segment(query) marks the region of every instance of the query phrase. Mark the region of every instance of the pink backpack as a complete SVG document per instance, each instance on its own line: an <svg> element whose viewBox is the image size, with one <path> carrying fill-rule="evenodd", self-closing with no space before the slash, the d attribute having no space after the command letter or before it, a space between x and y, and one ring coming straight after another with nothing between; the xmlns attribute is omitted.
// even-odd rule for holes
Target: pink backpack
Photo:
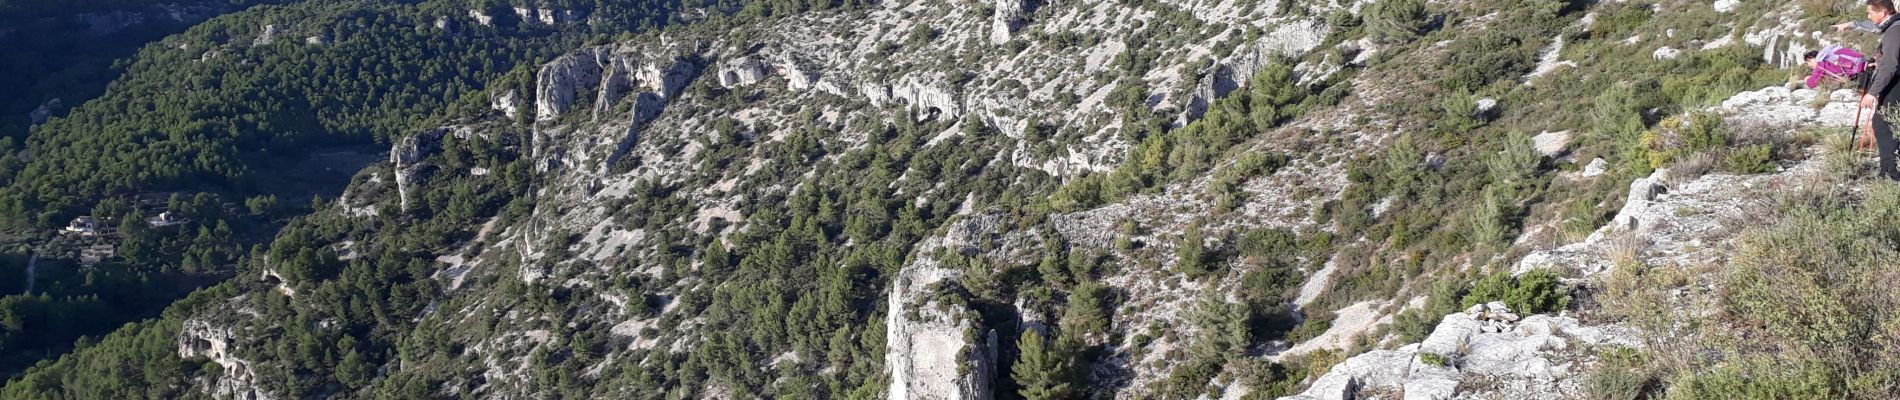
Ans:
<svg viewBox="0 0 1900 400"><path fill-rule="evenodd" d="M1828 45L1816 54L1816 65L1806 83L1808 88L1813 88L1819 86L1824 78L1831 79L1846 80L1864 70L1866 66L1866 61L1863 54L1848 48L1836 45Z"/></svg>

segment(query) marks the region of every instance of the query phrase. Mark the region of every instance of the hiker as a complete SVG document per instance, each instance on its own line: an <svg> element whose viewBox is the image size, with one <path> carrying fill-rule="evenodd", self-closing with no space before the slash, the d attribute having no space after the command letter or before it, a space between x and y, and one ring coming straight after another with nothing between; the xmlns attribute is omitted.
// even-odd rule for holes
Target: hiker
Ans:
<svg viewBox="0 0 1900 400"><path fill-rule="evenodd" d="M1860 80L1866 65L1864 56L1860 53L1846 47L1835 45L1829 45L1818 51L1810 51L1804 54L1804 61L1810 68L1812 72L1806 81L1806 87L1812 89L1827 83L1865 82Z"/></svg>
<svg viewBox="0 0 1900 400"><path fill-rule="evenodd" d="M1867 91L1862 95L1859 105L1864 108L1873 108L1875 116L1872 120L1881 176L1889 179L1900 180L1900 169L1896 169L1895 146L1892 124L1879 114L1881 109L1890 107L1895 100L1900 100L1900 96L1894 96L1894 90L1900 80L1896 78L1896 67L1900 67L1900 29L1893 29L1896 22L1896 12L1893 0L1867 0L1866 10L1869 21L1873 21L1880 34L1874 74L1870 77Z"/></svg>

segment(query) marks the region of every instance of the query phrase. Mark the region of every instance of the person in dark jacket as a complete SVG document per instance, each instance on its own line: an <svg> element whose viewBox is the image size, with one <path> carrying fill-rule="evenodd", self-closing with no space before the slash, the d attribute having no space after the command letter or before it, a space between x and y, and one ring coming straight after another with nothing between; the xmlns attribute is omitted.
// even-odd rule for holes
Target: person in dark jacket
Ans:
<svg viewBox="0 0 1900 400"><path fill-rule="evenodd" d="M1896 144L1893 134L1893 126L1881 113L1884 109L1891 108L1900 97L1895 95L1895 88L1900 79L1896 79L1896 69L1900 67L1900 29L1895 29L1896 12L1893 0L1867 0L1866 10L1869 21L1873 22L1880 33L1880 38L1875 62L1876 70L1870 79L1867 91L1860 100L1860 107L1874 108L1873 127L1879 161L1881 176L1890 179L1900 180L1900 169L1896 169L1895 150Z"/></svg>

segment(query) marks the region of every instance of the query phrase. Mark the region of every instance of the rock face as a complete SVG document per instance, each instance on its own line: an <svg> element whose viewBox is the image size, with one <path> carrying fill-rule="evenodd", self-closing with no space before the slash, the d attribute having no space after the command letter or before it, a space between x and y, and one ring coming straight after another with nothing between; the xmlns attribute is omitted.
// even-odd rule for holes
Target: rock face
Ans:
<svg viewBox="0 0 1900 400"><path fill-rule="evenodd" d="M543 66L537 74L535 104L537 121L553 120L570 111L583 90L596 89L595 104L596 119L609 110L612 105L636 89L643 89L662 100L675 96L696 73L696 68L692 62L680 59L658 58L652 60L607 48L592 48L562 56ZM658 109L635 107L634 116L651 117Z"/></svg>
<svg viewBox="0 0 1900 400"><path fill-rule="evenodd" d="M1117 166L1130 145L1118 134L1124 110L1104 110L1104 99L1124 82L1146 82L1157 98L1183 98L1203 77L1175 66L1220 53L1237 40L1201 38L1164 53L1140 79L1123 79L1125 72L1102 67L1131 48L1134 33L1100 29L1147 17L1152 13L1116 3L999 2L997 15L969 13L970 2L911 1L911 7L879 7L838 15L790 15L762 27L738 27L731 40L721 32L672 31L653 40L580 48L539 66L530 88L491 87L495 119L520 108L520 118L536 120L520 145L523 157L534 164L535 200L523 218L486 227L468 247L438 258L457 293L479 293L487 283L461 283L462 273L518 279L535 285L575 285L601 281L602 274L658 274L672 267L619 262L647 258L669 234L744 232L756 203L785 200L779 197L811 186L786 178L813 175L827 161L781 163L765 156L738 154L728 166L711 166L704 154L725 138L706 134L727 123L759 146L789 138L803 129L836 130L818 144L834 155L867 143L878 128L859 128L860 121L887 121L907 112L921 119L983 124L995 131L965 142L1014 146L998 148L993 159L969 161L968 167L1007 168L1026 164L1038 170L1078 173ZM1038 232L1011 225L1012 217L983 215L994 200L949 190L899 190L891 199L959 215L939 234L903 251L912 260L885 277L887 398L991 399L992 384L1004 372L996 365L1012 317L987 320L969 307L962 269L934 259L941 248L1011 263L1034 262L1015 253L988 254L989 249L1039 245ZM500 329L477 341L463 362L482 382L457 377L453 397L541 398L540 391L512 367L529 348L550 342L550 334L521 321L538 317L525 310L519 319L445 302L438 315L465 315L449 319L423 319L454 331L462 322L486 323ZM1279 172L1246 183L1245 191L1255 200L1240 206L1241 223L1296 228L1311 225L1308 204L1331 200L1349 182L1330 162L1295 160ZM428 171L449 167L429 160L444 133L439 131L399 140L391 150L392 175L366 179L361 194L398 194L406 203L419 184L436 185L451 173L429 177ZM1073 228L1058 228L1069 244L1112 247L1109 224L1121 217L1177 206L1207 210L1199 184L1087 212L1099 215ZM1050 31L1101 32L1102 39L1053 50L1039 43L1014 52L986 43L998 15L1009 17L1016 7L1043 3L1034 24ZM1103 278L1109 284L1135 294L1171 290L1150 315L1122 319L1132 326L1179 326L1193 289L1164 289L1161 278L1131 274ZM1309 49L1298 34L1249 43L1229 60L1226 92L1244 86L1249 75L1289 49ZM660 226L630 223L627 200L653 195L644 185L672 186L689 209ZM700 344L690 315L678 329L614 329L636 347L687 351ZM1166 377L1174 360L1150 360L1110 378L1137 397L1147 381ZM1060 149L1039 153L1022 139L1029 119L1071 137ZM932 24L945 38L890 47L911 30L892 24L863 24L864 12L877 21ZM725 98L681 93L688 84L746 86L743 104L726 104ZM823 373L824 366L797 358L774 357L774 373ZM1207 16L1251 22L1271 7L1223 8ZM1019 321L1023 330L1049 325L1049 310L1026 304ZM598 304L601 312L585 317L628 321L613 308L626 307L626 298ZM1323 29L1324 25L1276 20L1264 32ZM956 146L964 125L932 133L931 142ZM1158 226L1141 244L1163 243L1178 221L1143 226ZM936 65L947 54L972 54L981 65ZM681 281L673 290L702 290L718 283ZM1126 339L1118 339L1116 357L1129 358L1136 352ZM1297 198L1285 193L1295 188L1318 192ZM1316 120L1299 126L1317 128L1332 122ZM638 357L617 349L609 357ZM1167 342L1170 346L1186 345L1187 338Z"/></svg>
<svg viewBox="0 0 1900 400"><path fill-rule="evenodd" d="M1027 12L1027 0L994 0L991 24L990 40L992 44L1002 44L1011 40L1015 31L1021 27L1023 17Z"/></svg>
<svg viewBox="0 0 1900 400"><path fill-rule="evenodd" d="M616 121L614 125L602 128L601 132L614 132L610 135L576 137L575 132L559 129L537 130L537 142L551 145L534 147L536 158L548 160L542 167L587 166L588 171L603 172L634 148L646 123L657 117L670 101L700 74L700 66L685 55L661 51L657 53L639 53L627 48L594 47L568 54L546 64L537 75L535 104L537 121L552 121L570 112L585 92L592 89L592 121ZM624 105L628 113L623 119L612 115ZM587 143L571 143L572 138L588 139Z"/></svg>
<svg viewBox="0 0 1900 400"><path fill-rule="evenodd" d="M992 399L991 382L995 379L996 331L980 325L973 312L959 302L944 301L959 297L961 272L939 266L935 260L922 255L917 261L903 268L894 281L889 300L890 315L887 320L887 343L886 364L890 370L889 398L895 400L922 399ZM959 222L944 237L927 239L918 254L925 254L941 248L963 251L973 249L995 223L994 218L979 217Z"/></svg>
<svg viewBox="0 0 1900 400"><path fill-rule="evenodd" d="M187 359L205 358L222 366L222 375L215 377L216 383L209 388L212 397L218 399L255 400L267 400L275 398L258 385L250 362L236 357L232 354L231 346L237 335L231 326L213 323L199 319L191 319L183 323L178 341L179 357Z"/></svg>
<svg viewBox="0 0 1900 400"><path fill-rule="evenodd" d="M861 92L875 105L898 105L907 106L918 120L926 120L938 118L947 119L959 118L963 115L965 108L955 95L943 88L944 82L938 80L907 77L899 82L891 85L866 85Z"/></svg>
<svg viewBox="0 0 1900 400"><path fill-rule="evenodd" d="M407 210L409 205L409 192L411 187L421 185L433 168L422 162L424 158L439 149L443 135L447 132L448 128L439 128L398 140L391 148L389 159L393 171L402 210Z"/></svg>
<svg viewBox="0 0 1900 400"><path fill-rule="evenodd" d="M567 112L574 103L577 90L584 85L591 85L598 81L601 70L598 54L593 52L581 52L568 54L555 59L542 67L537 74L535 104L537 120L544 121L552 120Z"/></svg>
<svg viewBox="0 0 1900 400"><path fill-rule="evenodd" d="M487 14L480 10L474 10L472 9L468 11L468 15L476 21L478 25L487 26L492 25L494 18L493 16Z"/></svg>
<svg viewBox="0 0 1900 400"><path fill-rule="evenodd" d="M821 78L816 73L797 60L789 56L782 56L780 60L776 63L777 72L784 76L789 87L795 90L807 90L813 88Z"/></svg>
<svg viewBox="0 0 1900 400"><path fill-rule="evenodd" d="M279 30L275 24L268 24L263 26L260 33L253 41L253 46L261 46L268 45L274 42L276 37L279 33Z"/></svg>
<svg viewBox="0 0 1900 400"><path fill-rule="evenodd" d="M544 25L566 24L578 21L582 19L584 15L581 11L569 9L565 10L524 8L518 7L512 9L522 22L537 23Z"/></svg>
<svg viewBox="0 0 1900 400"><path fill-rule="evenodd" d="M1280 25L1272 33L1266 34L1252 44L1238 49L1229 57L1216 63L1206 72L1196 89L1185 102L1183 115L1176 122L1182 124L1202 116L1212 102L1243 86L1252 76L1269 64L1285 58L1296 57L1314 49L1326 38L1330 31L1324 23L1316 20L1293 20Z"/></svg>
<svg viewBox="0 0 1900 400"><path fill-rule="evenodd" d="M1595 350L1600 347L1632 347L1641 346L1633 331L1615 326L1586 326L1572 318L1535 315L1520 319L1501 304L1489 304L1446 316L1431 335L1422 342L1390 350L1377 350L1347 359L1316 380L1305 392L1282 400L1357 399L1362 391L1402 391L1404 399L1494 398L1577 398L1583 395L1581 367L1595 362Z"/></svg>
<svg viewBox="0 0 1900 400"><path fill-rule="evenodd" d="M754 84L767 77L768 71L764 63L750 57L740 57L726 62L718 73L718 80L721 86L729 88Z"/></svg>
<svg viewBox="0 0 1900 400"><path fill-rule="evenodd" d="M506 117L511 120L518 117L519 109L519 93L515 90L511 89L503 93L492 97L491 102L491 108L502 113Z"/></svg>

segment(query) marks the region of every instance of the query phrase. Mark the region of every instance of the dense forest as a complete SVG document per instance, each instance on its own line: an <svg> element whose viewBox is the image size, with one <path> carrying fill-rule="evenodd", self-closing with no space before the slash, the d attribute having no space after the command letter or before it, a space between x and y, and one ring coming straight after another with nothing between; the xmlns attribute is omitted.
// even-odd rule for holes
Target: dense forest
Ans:
<svg viewBox="0 0 1900 400"><path fill-rule="evenodd" d="M485 83L595 37L667 23L686 7L738 10L738 4L695 2L577 4L605 19L601 25L540 26L504 18L489 27L466 23L432 29L437 17L467 13L462 1L416 2L313 1L260 6L217 18L148 44L174 25L153 26L96 39L80 35L32 34L28 29L72 29L67 22L20 26L15 34L1 36L20 57L6 57L4 79L22 79L23 94L61 96L74 111L33 128L30 135L0 134L0 209L0 242L8 243L6 274L18 274L34 252L71 256L95 240L34 240L80 215L99 217L120 258L81 268L71 259L48 260L33 281L33 293L0 287L0 339L0 372L10 376L35 361L66 352L81 335L101 335L126 322L153 317L173 299L239 272L252 245L265 244L286 217L313 210L307 199L305 190L285 191L280 175L308 173L290 162L332 149L377 142L485 105L477 93ZM85 12L146 11L139 2L91 4L80 10L58 3L8 2L4 18L27 22ZM168 210L187 223L163 228L147 227L146 220ZM114 82L104 96L86 101L89 84L104 90L104 81ZM232 10L258 2L192 5ZM281 38L264 44L266 26L279 26ZM140 50L116 62L114 50L100 46ZM483 2L497 15L506 2ZM137 204L156 196L157 204ZM74 40L99 46L75 46Z"/></svg>

